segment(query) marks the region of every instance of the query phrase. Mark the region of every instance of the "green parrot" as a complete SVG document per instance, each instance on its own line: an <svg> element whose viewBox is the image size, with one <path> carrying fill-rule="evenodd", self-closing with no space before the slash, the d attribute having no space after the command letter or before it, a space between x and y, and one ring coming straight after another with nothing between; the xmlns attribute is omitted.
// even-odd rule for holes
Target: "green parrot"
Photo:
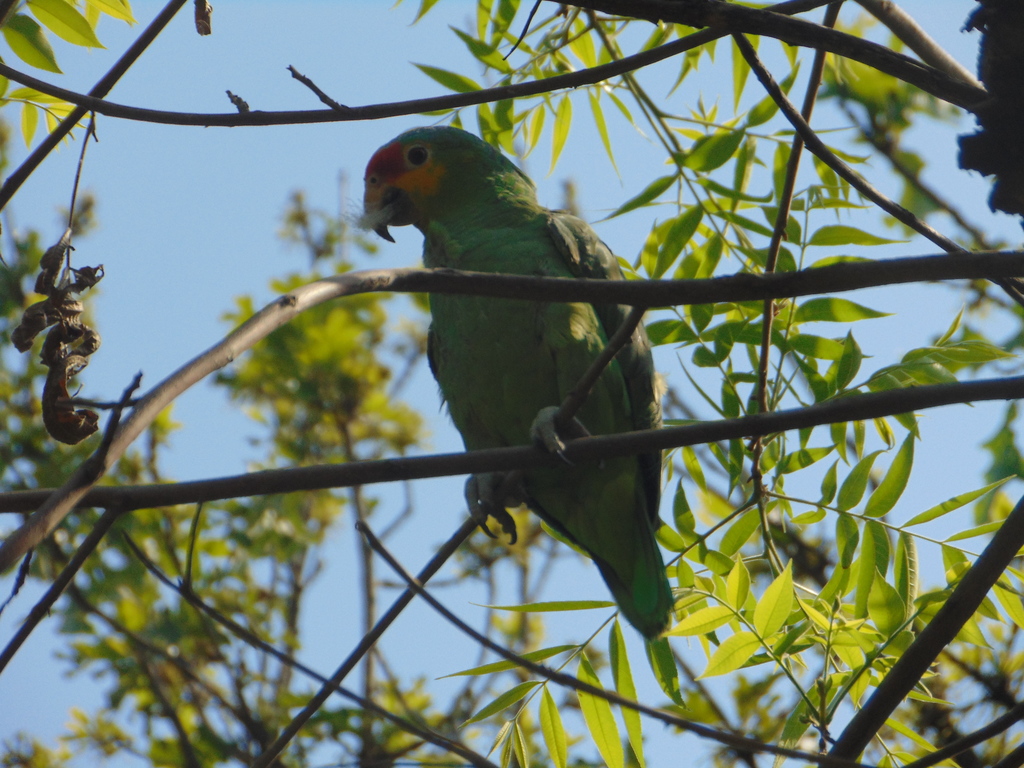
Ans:
<svg viewBox="0 0 1024 768"><path fill-rule="evenodd" d="M415 225L424 235L424 263L427 267L567 278L623 279L616 258L585 222L567 213L549 210L538 204L533 181L497 150L468 132L448 126L409 130L377 150L366 168L363 225L393 242L387 226ZM535 440L557 451L560 444L553 422L557 408L627 316L629 306L560 303L431 294L428 358L443 398L468 450L525 445ZM662 458L659 451L635 456L557 468L476 476L467 481L467 502L485 531L488 514L499 520L514 540L515 528L506 509L524 503L549 526L591 556L626 619L647 638L657 638L668 626L674 600L654 533L658 523ZM660 426L661 415L649 342L642 324L600 377L567 434L610 434Z"/></svg>

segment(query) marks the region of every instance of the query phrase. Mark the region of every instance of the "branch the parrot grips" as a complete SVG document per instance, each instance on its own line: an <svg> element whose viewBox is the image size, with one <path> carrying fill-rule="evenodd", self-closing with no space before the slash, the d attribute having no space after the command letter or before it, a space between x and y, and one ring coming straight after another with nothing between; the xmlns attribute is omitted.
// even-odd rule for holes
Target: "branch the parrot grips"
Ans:
<svg viewBox="0 0 1024 768"><path fill-rule="evenodd" d="M590 436L590 433L583 424L574 417L568 420L566 424L560 424L562 410L560 406L551 406L540 410L530 427L530 436L536 444L551 453L557 455L568 465L574 465L564 454L566 446L561 436L563 434L572 439Z"/></svg>
<svg viewBox="0 0 1024 768"><path fill-rule="evenodd" d="M514 545L517 541L517 531L514 519L508 512L508 508L520 507L525 501L525 493L522 487L523 472L517 470L506 472L495 472L472 475L467 479L464 492L470 515L490 538L498 539L497 535L491 531L487 524L488 517L496 518L504 533L510 537L510 544Z"/></svg>

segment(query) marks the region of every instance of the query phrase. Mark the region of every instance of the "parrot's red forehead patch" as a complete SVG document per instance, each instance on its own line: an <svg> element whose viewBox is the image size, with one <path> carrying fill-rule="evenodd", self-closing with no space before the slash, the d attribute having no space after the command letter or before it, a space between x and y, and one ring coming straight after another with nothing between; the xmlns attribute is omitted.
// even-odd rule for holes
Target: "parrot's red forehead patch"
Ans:
<svg viewBox="0 0 1024 768"><path fill-rule="evenodd" d="M376 176L383 180L392 180L407 170L403 152L403 146L397 141L380 148L371 158L366 169L365 178Z"/></svg>

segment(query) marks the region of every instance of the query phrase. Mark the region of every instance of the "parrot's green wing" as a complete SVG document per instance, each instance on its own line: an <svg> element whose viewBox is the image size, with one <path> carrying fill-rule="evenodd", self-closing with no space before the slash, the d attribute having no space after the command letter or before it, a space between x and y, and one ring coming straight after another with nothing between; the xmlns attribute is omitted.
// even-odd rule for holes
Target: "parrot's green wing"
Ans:
<svg viewBox="0 0 1024 768"><path fill-rule="evenodd" d="M557 249L574 275L581 278L621 280L623 277L616 257L587 223L565 212L551 211L548 222L548 229ZM629 342L621 349L616 358L621 368L628 393L634 430L659 428L662 422L660 403L656 393L655 372L651 356L649 339L643 329L639 327ZM638 455L647 501L647 510L653 526L657 528L661 486L662 456L660 451ZM623 305L593 305L607 338L611 338L626 320L630 307Z"/></svg>

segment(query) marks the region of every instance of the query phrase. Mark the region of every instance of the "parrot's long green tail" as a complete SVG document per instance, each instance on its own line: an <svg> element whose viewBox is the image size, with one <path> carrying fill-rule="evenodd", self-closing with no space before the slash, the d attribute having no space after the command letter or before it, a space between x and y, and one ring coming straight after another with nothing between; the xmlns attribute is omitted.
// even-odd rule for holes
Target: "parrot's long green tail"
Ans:
<svg viewBox="0 0 1024 768"><path fill-rule="evenodd" d="M596 555L592 556L622 613L628 621L648 639L654 639L669 627L674 601L661 555L653 535L645 531L631 538L635 544L630 565L617 570Z"/></svg>

